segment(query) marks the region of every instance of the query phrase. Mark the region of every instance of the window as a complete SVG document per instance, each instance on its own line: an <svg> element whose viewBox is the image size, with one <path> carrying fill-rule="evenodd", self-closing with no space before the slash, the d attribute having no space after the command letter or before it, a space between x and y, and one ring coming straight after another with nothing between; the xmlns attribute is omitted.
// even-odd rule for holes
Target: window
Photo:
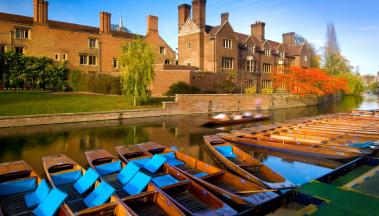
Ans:
<svg viewBox="0 0 379 216"><path fill-rule="evenodd" d="M263 64L263 73L271 73L271 64Z"/></svg>
<svg viewBox="0 0 379 216"><path fill-rule="evenodd" d="M170 64L171 63L169 59L166 59L164 63L166 64Z"/></svg>
<svg viewBox="0 0 379 216"><path fill-rule="evenodd" d="M118 59L117 58L113 58L112 61L112 67L115 69L119 68L118 67Z"/></svg>
<svg viewBox="0 0 379 216"><path fill-rule="evenodd" d="M272 87L272 83L271 80L262 80L262 89L272 88L270 87Z"/></svg>
<svg viewBox="0 0 379 216"><path fill-rule="evenodd" d="M285 52L280 52L279 54L281 59L285 59Z"/></svg>
<svg viewBox="0 0 379 216"><path fill-rule="evenodd" d="M223 42L224 48L228 48L231 49L232 47L232 40L230 39L223 39Z"/></svg>
<svg viewBox="0 0 379 216"><path fill-rule="evenodd" d="M88 65L97 65L97 56L88 56Z"/></svg>
<svg viewBox="0 0 379 216"><path fill-rule="evenodd" d="M222 68L225 69L232 69L233 67L233 59L231 58L222 58Z"/></svg>
<svg viewBox="0 0 379 216"><path fill-rule="evenodd" d="M0 53L5 53L6 49L6 46L4 45L0 45Z"/></svg>
<svg viewBox="0 0 379 216"><path fill-rule="evenodd" d="M87 65L87 57L89 56L82 54L80 56L80 64L83 65Z"/></svg>
<svg viewBox="0 0 379 216"><path fill-rule="evenodd" d="M16 28L15 31L15 35L16 39L29 39L29 30L27 29L20 28Z"/></svg>
<svg viewBox="0 0 379 216"><path fill-rule="evenodd" d="M96 48L97 46L97 39L93 38L89 38L88 41L90 49L91 48Z"/></svg>
<svg viewBox="0 0 379 216"><path fill-rule="evenodd" d="M187 48L192 48L191 42L187 42Z"/></svg>
<svg viewBox="0 0 379 216"><path fill-rule="evenodd" d="M308 56L304 56L304 62L308 62Z"/></svg>
<svg viewBox="0 0 379 216"><path fill-rule="evenodd" d="M248 49L248 53L254 54L255 52L255 45L254 47L252 46L248 46L247 49Z"/></svg>
<svg viewBox="0 0 379 216"><path fill-rule="evenodd" d="M58 53L54 54L54 59L55 61L59 61L60 59L60 55L61 54Z"/></svg>
<svg viewBox="0 0 379 216"><path fill-rule="evenodd" d="M255 64L254 60L246 60L246 68L245 68L247 71L254 72Z"/></svg>
<svg viewBox="0 0 379 216"><path fill-rule="evenodd" d="M166 52L166 48L162 46L161 48L160 46L160 54L165 54Z"/></svg>
<svg viewBox="0 0 379 216"><path fill-rule="evenodd" d="M187 63L187 67L188 65L190 68L191 64L192 63Z"/></svg>
<svg viewBox="0 0 379 216"><path fill-rule="evenodd" d="M67 61L68 57L67 58L67 53L63 53L62 55L62 59L63 61Z"/></svg>
<svg viewBox="0 0 379 216"><path fill-rule="evenodd" d="M15 52L19 54L23 54L24 52L24 48L22 47L15 47Z"/></svg>
<svg viewBox="0 0 379 216"><path fill-rule="evenodd" d="M255 87L255 82L257 81L253 80L248 80L247 85L248 88Z"/></svg>
<svg viewBox="0 0 379 216"><path fill-rule="evenodd" d="M269 49L265 49L264 52L266 56L271 56L271 50Z"/></svg>

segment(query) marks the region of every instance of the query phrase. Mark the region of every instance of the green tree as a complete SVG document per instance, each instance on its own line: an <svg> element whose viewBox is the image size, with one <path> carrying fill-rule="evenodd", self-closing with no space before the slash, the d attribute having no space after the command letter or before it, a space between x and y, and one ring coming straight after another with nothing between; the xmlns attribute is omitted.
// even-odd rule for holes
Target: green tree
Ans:
<svg viewBox="0 0 379 216"><path fill-rule="evenodd" d="M231 93L235 90L237 86L236 85L236 79L237 75L236 71L233 70L226 73L226 76L223 82L223 87L226 92Z"/></svg>
<svg viewBox="0 0 379 216"><path fill-rule="evenodd" d="M128 99L132 101L133 105L136 106L141 102L146 102L150 96L148 88L154 79L154 55L152 50L149 45L140 38L137 38L132 41L126 44L122 45L122 54L120 58L120 65L126 66L121 68L121 84L122 92Z"/></svg>
<svg viewBox="0 0 379 216"><path fill-rule="evenodd" d="M363 92L364 90L364 82L361 76L356 75L350 72L343 72L336 76L339 77L347 79L349 91L343 92L346 94L359 94Z"/></svg>
<svg viewBox="0 0 379 216"><path fill-rule="evenodd" d="M195 94L200 93L200 89L197 89L199 88L189 86L187 83L181 81L176 83L175 83L170 86L169 89L166 93L167 96L173 96L177 94Z"/></svg>

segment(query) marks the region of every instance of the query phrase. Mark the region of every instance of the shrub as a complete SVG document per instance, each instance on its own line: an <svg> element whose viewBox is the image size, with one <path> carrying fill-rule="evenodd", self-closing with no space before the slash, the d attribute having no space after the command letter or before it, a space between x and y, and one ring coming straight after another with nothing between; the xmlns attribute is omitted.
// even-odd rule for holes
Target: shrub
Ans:
<svg viewBox="0 0 379 216"><path fill-rule="evenodd" d="M267 94L272 94L274 92L273 88L269 87L267 88L262 89L262 93Z"/></svg>
<svg viewBox="0 0 379 216"><path fill-rule="evenodd" d="M201 92L198 88L189 86L187 83L181 81L176 83L175 83L170 86L169 89L166 93L167 96L173 96L177 94L197 94Z"/></svg>
<svg viewBox="0 0 379 216"><path fill-rule="evenodd" d="M250 87L245 89L245 94L255 94L256 92L256 87Z"/></svg>

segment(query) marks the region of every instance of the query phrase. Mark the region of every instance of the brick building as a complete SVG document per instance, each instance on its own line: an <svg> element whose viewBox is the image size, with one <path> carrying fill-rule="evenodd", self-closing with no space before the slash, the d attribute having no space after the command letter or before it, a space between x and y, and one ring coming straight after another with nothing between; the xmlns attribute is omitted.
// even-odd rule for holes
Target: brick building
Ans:
<svg viewBox="0 0 379 216"><path fill-rule="evenodd" d="M99 27L95 27L57 21L48 20L48 2L44 0L34 0L34 17L29 17L4 13L0 13L0 52L12 50L26 55L37 56L45 56L53 59L57 61L67 61L67 65L72 69L77 69L88 72L93 72L106 73L119 76L120 68L118 61L121 51L121 45L126 42L140 36L151 45L155 54L155 63L160 64L175 64L176 58L175 53L164 40L160 37L158 29L158 16L147 16L147 34L143 36L123 31L119 31L111 29L111 14L106 12L100 12L99 21Z"/></svg>
<svg viewBox="0 0 379 216"><path fill-rule="evenodd" d="M304 68L310 68L310 54L309 47L304 43L299 44L295 42L295 33L292 32L283 34L283 42L278 42L266 39L265 34L265 22L258 22L251 24L251 30L250 34L245 34L234 31L232 26L229 21L229 13L225 13L221 14L220 24L216 26L211 26L206 24L206 0L193 0L192 5L183 4L178 7L178 61L180 65L195 66L198 70L220 74L225 74L233 70L238 73L238 81L242 81L244 88L251 87L255 87L259 92L272 86L271 74L276 67L297 66ZM217 80L214 80L214 86L220 85Z"/></svg>

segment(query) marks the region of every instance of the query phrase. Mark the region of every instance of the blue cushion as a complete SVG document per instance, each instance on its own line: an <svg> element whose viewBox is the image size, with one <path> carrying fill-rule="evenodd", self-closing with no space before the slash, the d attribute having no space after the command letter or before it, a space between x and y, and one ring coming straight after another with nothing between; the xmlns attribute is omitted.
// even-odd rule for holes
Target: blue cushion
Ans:
<svg viewBox="0 0 379 216"><path fill-rule="evenodd" d="M74 187L79 194L83 194L84 193L91 188L91 187L96 181L99 177L99 175L96 171L91 168L89 168L82 177L80 177L78 181L74 184Z"/></svg>
<svg viewBox="0 0 379 216"><path fill-rule="evenodd" d="M133 160L130 160L133 162L138 166L141 168L145 166L144 165L152 158L148 157L146 157L142 158Z"/></svg>
<svg viewBox="0 0 379 216"><path fill-rule="evenodd" d="M224 156L228 158L235 158L238 156L234 154L232 148L232 146L216 146L216 148L215 146L216 150Z"/></svg>
<svg viewBox="0 0 379 216"><path fill-rule="evenodd" d="M135 195L141 193L146 187L150 181L151 179L151 177L141 172L139 172L122 188L130 195Z"/></svg>
<svg viewBox="0 0 379 216"><path fill-rule="evenodd" d="M144 168L150 172L153 173L157 172L165 162L166 160L166 158L156 154L144 165Z"/></svg>
<svg viewBox="0 0 379 216"><path fill-rule="evenodd" d="M200 173L198 173L193 176L195 176L199 178L203 177L208 175L208 173L202 172Z"/></svg>
<svg viewBox="0 0 379 216"><path fill-rule="evenodd" d="M107 163L102 165L96 166L96 171L102 176L107 175L118 172L121 170L121 161L116 161L111 163Z"/></svg>
<svg viewBox="0 0 379 216"><path fill-rule="evenodd" d="M39 204L37 208L33 210L33 214L39 216L51 216L55 214L55 213L62 204L68 195L65 193L56 188L53 188L41 204Z"/></svg>
<svg viewBox="0 0 379 216"><path fill-rule="evenodd" d="M131 162L129 162L121 171L117 176L118 180L123 184L125 184L131 180L140 169L135 163Z"/></svg>
<svg viewBox="0 0 379 216"><path fill-rule="evenodd" d="M174 152L168 152L170 153L159 154L162 156L168 159L175 159L176 157Z"/></svg>
<svg viewBox="0 0 379 216"><path fill-rule="evenodd" d="M36 206L42 202L44 201L50 190L49 186L48 185L44 179L40 182L40 183L35 191L27 194L24 197L26 205L29 208Z"/></svg>
<svg viewBox="0 0 379 216"><path fill-rule="evenodd" d="M26 178L28 179L23 179L11 181L0 183L0 196L4 196L8 195L15 194L23 192L30 191L34 190L36 188L37 184L36 178Z"/></svg>
<svg viewBox="0 0 379 216"><path fill-rule="evenodd" d="M174 184L178 183L179 181L173 177L169 174L165 175L153 178L152 181L153 183L159 187L163 187Z"/></svg>
<svg viewBox="0 0 379 216"><path fill-rule="evenodd" d="M369 141L367 142L361 142L353 143L349 144L350 147L361 148L368 148L375 143Z"/></svg>
<svg viewBox="0 0 379 216"><path fill-rule="evenodd" d="M186 164L184 162L177 159L169 159L165 162L173 166L180 166Z"/></svg>
<svg viewBox="0 0 379 216"><path fill-rule="evenodd" d="M76 182L82 175L81 170L73 170L75 171L63 172L65 173L54 174L52 175L52 179L55 185L59 186L60 185L72 183Z"/></svg>
<svg viewBox="0 0 379 216"><path fill-rule="evenodd" d="M109 199L115 191L115 189L111 186L105 182L104 181L98 185L92 193L91 193L83 200L84 202L89 208L102 205L109 200Z"/></svg>

